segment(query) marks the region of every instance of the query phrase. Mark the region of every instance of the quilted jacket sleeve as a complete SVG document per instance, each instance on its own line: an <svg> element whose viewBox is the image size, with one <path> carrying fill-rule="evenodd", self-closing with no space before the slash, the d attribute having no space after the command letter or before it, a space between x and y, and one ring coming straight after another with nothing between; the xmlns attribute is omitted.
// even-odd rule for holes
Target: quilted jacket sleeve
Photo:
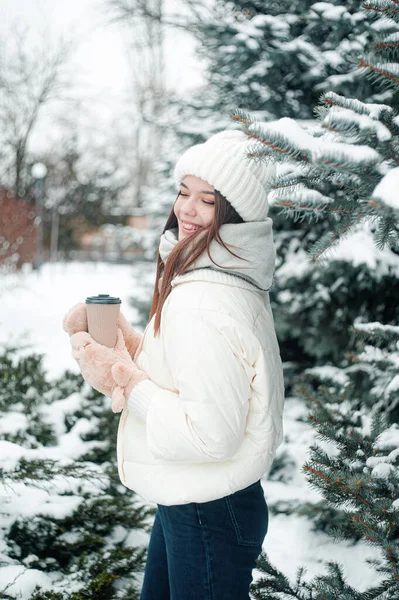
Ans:
<svg viewBox="0 0 399 600"><path fill-rule="evenodd" d="M243 440L251 390L251 381L255 371L245 359L233 324L218 326L204 314L194 310L181 312L165 325L164 338L166 356L178 394L161 388L151 381L145 381L136 386L138 395L144 394L144 412L141 404L141 417L146 419L147 443L154 457L166 460L205 462L224 460L234 455ZM129 402L129 409L134 408L134 389Z"/></svg>

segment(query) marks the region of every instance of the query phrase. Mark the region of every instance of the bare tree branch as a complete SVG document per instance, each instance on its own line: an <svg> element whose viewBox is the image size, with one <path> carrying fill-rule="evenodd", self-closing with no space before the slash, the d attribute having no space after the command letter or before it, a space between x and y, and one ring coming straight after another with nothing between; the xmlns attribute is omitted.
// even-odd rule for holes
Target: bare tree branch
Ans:
<svg viewBox="0 0 399 600"><path fill-rule="evenodd" d="M198 21L201 21L212 15L212 9L205 1L185 0L184 4L186 8L189 8L189 14L170 13L166 14L153 7L145 0L106 0L106 5L110 12L110 20L114 22L124 22L139 17L153 21L165 26L173 28L182 28L186 29L195 27Z"/></svg>
<svg viewBox="0 0 399 600"><path fill-rule="evenodd" d="M33 40L29 29L15 26L5 36L4 40L0 40L0 128L2 132L2 146L0 154L0 164L2 168L0 180L6 178L8 182L16 191L20 190L25 165L27 148L33 131L44 106L60 98L68 83L64 68L70 56L71 44L61 40L55 47L51 46L44 35L38 40Z"/></svg>
<svg viewBox="0 0 399 600"><path fill-rule="evenodd" d="M143 190L149 183L149 176L156 156L161 150L161 139L158 132L156 122L166 104L166 96L164 78L164 0L137 0L137 4L132 0L107 0L106 6L113 11L117 18L111 18L110 23L123 24L128 31L127 54L131 75L128 96L128 102L129 108L126 115L131 131L130 163L131 167L131 203L136 206L141 206L143 201Z"/></svg>

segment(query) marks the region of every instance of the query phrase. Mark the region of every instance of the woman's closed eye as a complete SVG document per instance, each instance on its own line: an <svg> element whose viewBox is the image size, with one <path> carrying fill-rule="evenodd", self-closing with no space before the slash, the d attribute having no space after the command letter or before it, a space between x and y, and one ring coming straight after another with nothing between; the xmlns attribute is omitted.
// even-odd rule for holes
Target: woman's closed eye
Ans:
<svg viewBox="0 0 399 600"><path fill-rule="evenodd" d="M216 203L212 202L206 201L202 199L202 202L209 205L213 205ZM188 197L188 194L184 194L181 192L178 193L183 197Z"/></svg>

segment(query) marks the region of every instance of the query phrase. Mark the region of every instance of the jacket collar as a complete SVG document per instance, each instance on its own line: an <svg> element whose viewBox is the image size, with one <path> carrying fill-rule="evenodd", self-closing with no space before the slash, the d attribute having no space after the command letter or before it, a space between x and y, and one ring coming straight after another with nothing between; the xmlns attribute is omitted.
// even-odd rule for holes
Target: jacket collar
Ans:
<svg viewBox="0 0 399 600"><path fill-rule="evenodd" d="M212 281L253 290L267 291L272 287L275 264L275 251L272 232L272 221L269 217L265 221L247 222L236 224L223 224L220 229L220 235L224 243L231 246L231 250L248 261L240 260L231 254L215 240L211 242L210 253L216 265L210 260L206 250L186 272L175 277L171 282L172 286L189 281ZM178 242L178 228L174 228L164 232L161 237L159 248L161 258L165 264L170 253Z"/></svg>

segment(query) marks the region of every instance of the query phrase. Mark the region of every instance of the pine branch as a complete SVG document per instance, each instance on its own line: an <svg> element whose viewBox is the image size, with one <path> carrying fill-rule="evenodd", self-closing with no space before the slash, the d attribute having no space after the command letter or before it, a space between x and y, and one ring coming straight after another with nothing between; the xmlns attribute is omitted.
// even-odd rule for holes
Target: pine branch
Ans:
<svg viewBox="0 0 399 600"><path fill-rule="evenodd" d="M381 152L381 145L388 143L392 136L391 133L386 125L366 114L360 114L351 109L339 106L333 106L327 109L323 106L319 106L317 111L318 115L321 119L321 127L327 130L344 136L347 141L357 145L364 144Z"/></svg>
<svg viewBox="0 0 399 600"><path fill-rule="evenodd" d="M21 458L18 463L17 467L11 471L0 469L0 481L4 486L9 486L18 481L27 481L31 485L40 487L44 482L51 483L53 486L57 477L70 477L96 481L98 483L104 483L104 472L93 464L90 470L86 463L82 464L74 462L68 465L60 465L54 460L45 459L41 460L28 460L25 458Z"/></svg>
<svg viewBox="0 0 399 600"><path fill-rule="evenodd" d="M399 41L398 34L394 34L386 37L385 39L374 44L371 45L372 49L376 55L386 55L394 59L399 52ZM388 53L384 52L388 49Z"/></svg>
<svg viewBox="0 0 399 600"><path fill-rule="evenodd" d="M398 0L365 0L362 5L363 9L375 12L388 18L393 19L397 22L399 21L399 4Z"/></svg>
<svg viewBox="0 0 399 600"><path fill-rule="evenodd" d="M255 159L261 159L271 154L272 150L278 154L272 157L282 160L286 160L288 158L300 162L310 162L310 153L299 148L293 146L293 141L288 137L280 133L280 132L257 129L257 130L252 129L248 136L257 142L259 144L254 144L248 152L247 157Z"/></svg>
<svg viewBox="0 0 399 600"><path fill-rule="evenodd" d="M248 134L250 125L256 122L256 119L247 112L240 109L236 109L230 112L229 116L232 120L237 122L244 126L245 124L244 132Z"/></svg>
<svg viewBox="0 0 399 600"><path fill-rule="evenodd" d="M328 213L335 214L353 212L350 208L335 205L335 204L328 205L323 203L319 203L315 202L309 205L303 204L298 204L294 201L290 200L280 200L278 198L274 205L283 209L278 213L290 218L295 222L302 222L306 219L309 223L316 222Z"/></svg>
<svg viewBox="0 0 399 600"><path fill-rule="evenodd" d="M329 91L321 95L319 102L320 106L314 109L318 111L324 107L331 107L336 106L352 110L354 113L367 115L373 119L384 120L384 114L386 119L387 114L395 116L396 114L393 108L388 105L382 104L371 104L362 102L355 98L347 98L331 91Z"/></svg>
<svg viewBox="0 0 399 600"><path fill-rule="evenodd" d="M261 160L266 156L273 155L273 160L285 160L289 159L303 163L310 162L310 150L301 148L295 144L293 138L286 135L270 126L266 125L261 126L255 119L245 112L237 109L228 116L233 120L244 125L243 131L255 142L249 150L247 156L255 160ZM297 127L296 122L292 120L293 126ZM280 124L284 121L280 119Z"/></svg>
<svg viewBox="0 0 399 600"><path fill-rule="evenodd" d="M385 325L378 322L371 323L355 323L351 329L355 334L364 340L377 341L379 340L384 343L394 342L399 341L399 326L389 325Z"/></svg>
<svg viewBox="0 0 399 600"><path fill-rule="evenodd" d="M396 88L399 84L399 68L398 64L393 62L389 63L374 63L373 58L369 57L368 59L359 58L358 63L359 67L364 74L373 82L382 84L381 79L382 78L385 87L397 89Z"/></svg>
<svg viewBox="0 0 399 600"><path fill-rule="evenodd" d="M325 260L328 258L327 253L333 250L336 245L344 239L350 236L354 230L356 226L360 223L363 218L363 214L356 215L353 215L354 219L348 219L343 223L341 222L332 228L334 229L326 233L318 240L313 245L309 252L311 258L311 262L314 263L318 261L321 262L321 257Z"/></svg>
<svg viewBox="0 0 399 600"><path fill-rule="evenodd" d="M251 596L256 600L287 600L291 599L302 600L311 600L310 588L309 584L304 581L303 577L306 571L303 567L298 569L295 586L291 585L288 579L284 574L271 564L267 557L266 553L262 552L257 561L257 568L263 573L268 576L262 577L250 586Z"/></svg>
<svg viewBox="0 0 399 600"><path fill-rule="evenodd" d="M375 50L383 49L388 48L393 48L399 51L399 34L394 34L387 36L385 39L374 44L372 44L372 48Z"/></svg>

